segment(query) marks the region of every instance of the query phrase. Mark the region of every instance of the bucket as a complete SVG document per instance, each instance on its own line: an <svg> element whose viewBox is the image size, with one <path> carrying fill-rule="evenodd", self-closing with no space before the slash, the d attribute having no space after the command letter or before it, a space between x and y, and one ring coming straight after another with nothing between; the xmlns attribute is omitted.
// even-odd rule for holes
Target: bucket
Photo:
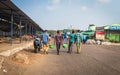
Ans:
<svg viewBox="0 0 120 75"><path fill-rule="evenodd" d="M55 47L52 43L50 46L49 44L49 48L53 49Z"/></svg>
<svg viewBox="0 0 120 75"><path fill-rule="evenodd" d="M63 48L68 48L68 44L63 44Z"/></svg>

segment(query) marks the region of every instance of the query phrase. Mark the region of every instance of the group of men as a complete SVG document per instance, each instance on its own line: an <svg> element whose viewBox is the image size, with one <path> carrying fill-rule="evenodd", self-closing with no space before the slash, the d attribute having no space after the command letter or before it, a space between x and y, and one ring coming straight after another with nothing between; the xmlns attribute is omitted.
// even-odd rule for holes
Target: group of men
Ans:
<svg viewBox="0 0 120 75"><path fill-rule="evenodd" d="M72 33L68 35L66 33L61 34L61 33L58 29L54 37L54 45L56 45L57 54L59 55L60 49L60 47L64 44L68 44L68 51L66 52L71 53L73 49L73 44L76 44L77 52L79 54L81 50L82 38L81 37L80 30L79 30L75 33L73 29L72 32ZM44 54L48 54L48 51L51 40L47 31L46 29L42 35L41 34L42 48L44 52ZM67 37L68 36L68 39Z"/></svg>

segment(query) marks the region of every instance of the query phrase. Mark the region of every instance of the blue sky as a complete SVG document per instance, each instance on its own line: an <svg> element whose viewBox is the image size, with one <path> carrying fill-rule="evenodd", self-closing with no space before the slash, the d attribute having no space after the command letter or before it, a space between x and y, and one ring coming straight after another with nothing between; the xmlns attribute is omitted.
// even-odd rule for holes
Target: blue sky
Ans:
<svg viewBox="0 0 120 75"><path fill-rule="evenodd" d="M89 24L95 24L97 26L103 26L107 24L111 24L120 23L120 4L120 0L12 0L13 4L14 3L23 11L30 17L38 24L44 29L51 29L55 30L60 29L72 28L76 29L87 30Z"/></svg>

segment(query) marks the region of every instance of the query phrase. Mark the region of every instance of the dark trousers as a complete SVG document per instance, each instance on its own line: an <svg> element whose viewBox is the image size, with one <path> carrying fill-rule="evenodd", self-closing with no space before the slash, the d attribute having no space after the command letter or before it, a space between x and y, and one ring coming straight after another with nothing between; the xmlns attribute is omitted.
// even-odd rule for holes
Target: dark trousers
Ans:
<svg viewBox="0 0 120 75"><path fill-rule="evenodd" d="M59 54L59 52L61 44L60 42L56 42L57 54Z"/></svg>
<svg viewBox="0 0 120 75"><path fill-rule="evenodd" d="M69 42L68 51L68 53L71 53L73 48L73 42Z"/></svg>

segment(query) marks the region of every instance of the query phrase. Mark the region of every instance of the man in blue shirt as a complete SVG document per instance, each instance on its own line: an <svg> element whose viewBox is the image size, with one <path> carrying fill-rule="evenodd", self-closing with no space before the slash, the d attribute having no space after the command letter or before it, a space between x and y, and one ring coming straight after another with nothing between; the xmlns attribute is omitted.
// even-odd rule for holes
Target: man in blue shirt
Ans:
<svg viewBox="0 0 120 75"><path fill-rule="evenodd" d="M49 46L48 41L49 43L49 36L47 32L47 31L46 29L42 35L42 40L43 46L44 54L48 54L48 50Z"/></svg>
<svg viewBox="0 0 120 75"><path fill-rule="evenodd" d="M63 43L67 44L67 33L65 32L64 31L62 35L63 39Z"/></svg>

